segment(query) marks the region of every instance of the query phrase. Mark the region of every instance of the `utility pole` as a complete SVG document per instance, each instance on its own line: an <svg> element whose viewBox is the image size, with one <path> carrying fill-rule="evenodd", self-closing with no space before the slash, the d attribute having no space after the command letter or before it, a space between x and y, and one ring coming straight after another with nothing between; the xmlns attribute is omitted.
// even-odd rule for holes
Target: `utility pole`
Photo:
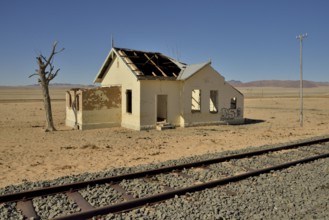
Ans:
<svg viewBox="0 0 329 220"><path fill-rule="evenodd" d="M301 34L296 37L300 42L300 127L303 127L303 65L302 60L303 62L302 56L302 52L303 44L302 44L304 37L305 39L308 35L307 33L305 34Z"/></svg>

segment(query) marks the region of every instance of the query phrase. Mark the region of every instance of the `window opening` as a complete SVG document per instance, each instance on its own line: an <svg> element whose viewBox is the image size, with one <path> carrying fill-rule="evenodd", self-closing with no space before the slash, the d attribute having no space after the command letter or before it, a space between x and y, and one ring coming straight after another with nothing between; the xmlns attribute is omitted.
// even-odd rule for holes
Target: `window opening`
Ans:
<svg viewBox="0 0 329 220"><path fill-rule="evenodd" d="M237 99L238 98L235 97L231 98L230 107L232 109L236 109L237 107Z"/></svg>
<svg viewBox="0 0 329 220"><path fill-rule="evenodd" d="M218 91L214 90L211 90L210 93L210 98L209 109L211 113L217 113L218 111L218 102L217 104L218 97L217 99L218 95Z"/></svg>
<svg viewBox="0 0 329 220"><path fill-rule="evenodd" d="M132 113L132 90L126 90L126 112L128 113Z"/></svg>
<svg viewBox="0 0 329 220"><path fill-rule="evenodd" d="M197 89L193 89L195 90L192 90L192 102L191 109L192 113L195 112L201 112L201 90Z"/></svg>

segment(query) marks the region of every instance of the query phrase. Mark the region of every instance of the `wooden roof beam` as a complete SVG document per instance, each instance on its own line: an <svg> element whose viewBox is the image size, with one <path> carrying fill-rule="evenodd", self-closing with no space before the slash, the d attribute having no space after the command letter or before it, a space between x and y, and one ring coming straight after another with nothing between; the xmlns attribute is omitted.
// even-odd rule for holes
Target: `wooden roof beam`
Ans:
<svg viewBox="0 0 329 220"><path fill-rule="evenodd" d="M163 72L165 71L161 71L163 70L152 60L151 59L145 52L144 55L157 69L161 72L163 76L167 77L167 75Z"/></svg>
<svg viewBox="0 0 329 220"><path fill-rule="evenodd" d="M144 75L142 71L140 71L137 67L131 60L123 50L118 50L118 52L122 59L128 66L132 71L136 73L136 75Z"/></svg>

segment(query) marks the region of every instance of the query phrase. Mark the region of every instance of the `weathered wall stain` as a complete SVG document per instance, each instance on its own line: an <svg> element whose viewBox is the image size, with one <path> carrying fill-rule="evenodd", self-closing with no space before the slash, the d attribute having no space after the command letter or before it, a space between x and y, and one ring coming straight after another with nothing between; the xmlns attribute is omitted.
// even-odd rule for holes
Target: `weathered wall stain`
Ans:
<svg viewBox="0 0 329 220"><path fill-rule="evenodd" d="M115 87L105 88L100 87L102 88L88 89L82 90L82 106L83 110L99 110L103 109L120 108L121 106L121 87Z"/></svg>
<svg viewBox="0 0 329 220"><path fill-rule="evenodd" d="M111 87L104 87L88 89L83 89L79 88L75 89L72 89L66 93L66 125L79 129L83 130L84 129L104 127L120 126L121 120L121 87L115 86Z"/></svg>

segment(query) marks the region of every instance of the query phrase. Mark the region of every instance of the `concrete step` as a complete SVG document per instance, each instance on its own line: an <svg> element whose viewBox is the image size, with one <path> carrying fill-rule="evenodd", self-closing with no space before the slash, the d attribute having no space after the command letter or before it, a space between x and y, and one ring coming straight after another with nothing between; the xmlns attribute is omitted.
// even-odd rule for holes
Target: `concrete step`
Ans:
<svg viewBox="0 0 329 220"><path fill-rule="evenodd" d="M175 126L169 123L157 123L156 128L156 130L162 131L163 130L171 129L175 129Z"/></svg>

